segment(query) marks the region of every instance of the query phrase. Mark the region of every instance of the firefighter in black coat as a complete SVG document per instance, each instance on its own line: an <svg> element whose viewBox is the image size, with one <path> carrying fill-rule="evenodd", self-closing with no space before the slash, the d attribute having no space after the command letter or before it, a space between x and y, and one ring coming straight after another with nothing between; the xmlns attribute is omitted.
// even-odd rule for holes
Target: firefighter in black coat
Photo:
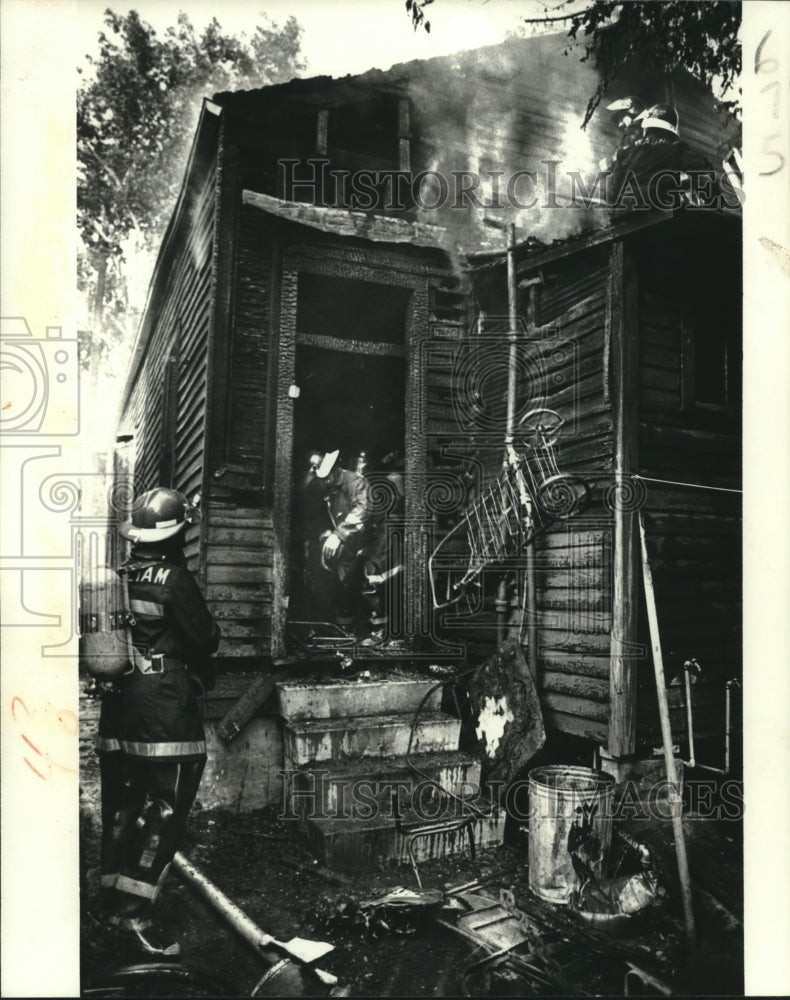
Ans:
<svg viewBox="0 0 790 1000"><path fill-rule="evenodd" d="M131 557L119 571L127 580L129 604L129 668L103 702L98 741L102 782L102 842L101 879L114 922L137 950L160 957L175 957L180 951L178 943L162 940L151 924L153 907L181 838L206 763L206 745L198 697L215 682L211 656L218 648L220 632L195 581L183 564L182 543L184 526L199 519L199 511L179 492L159 487L144 494L134 504L131 519L120 526L121 535L133 542Z"/></svg>
<svg viewBox="0 0 790 1000"><path fill-rule="evenodd" d="M676 109L668 105L656 104L633 120L641 125L642 135L619 149L615 157L609 188L615 219L624 212L636 209L648 210L652 209L665 210L676 209L685 204L700 204L716 198L719 191L718 179L710 162L681 139L679 135L679 117Z"/></svg>
<svg viewBox="0 0 790 1000"><path fill-rule="evenodd" d="M358 613L362 587L362 565L360 557L373 516L369 486L362 474L340 467L338 450L327 452L311 452L310 470L303 483L304 492L312 513L306 526L311 537L309 541L310 555L308 563L315 590L321 591L329 581L335 581L327 595L327 602L337 624L350 629Z"/></svg>

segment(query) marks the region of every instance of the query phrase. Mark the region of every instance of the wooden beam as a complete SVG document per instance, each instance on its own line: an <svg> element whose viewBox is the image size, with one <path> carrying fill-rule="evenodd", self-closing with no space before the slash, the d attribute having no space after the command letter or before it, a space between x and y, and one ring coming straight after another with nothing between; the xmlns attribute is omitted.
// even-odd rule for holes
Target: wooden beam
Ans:
<svg viewBox="0 0 790 1000"><path fill-rule="evenodd" d="M402 358L406 358L406 349L404 345L385 341L365 341L355 340L321 334L309 334L296 332L296 342L298 346L304 346L313 347L345 353L382 357L388 356Z"/></svg>
<svg viewBox="0 0 790 1000"><path fill-rule="evenodd" d="M636 697L638 586L638 543L633 505L628 503L631 484L630 475L638 470L638 297L636 263L621 239L612 245L608 289L608 310L611 341L612 378L615 442L615 474L618 501L615 506L613 611L611 650L609 729L608 750L615 757L633 754L636 744Z"/></svg>
<svg viewBox="0 0 790 1000"><path fill-rule="evenodd" d="M673 830L684 914L686 941L689 951L693 952L696 945L696 934L691 892L691 886L682 816L682 803L677 774L677 766L674 756L671 724L665 673L660 638L657 608L648 553L643 515L639 512L639 528L642 570L650 635L665 764L669 788L669 801L671 806Z"/></svg>
<svg viewBox="0 0 790 1000"><path fill-rule="evenodd" d="M234 705L230 708L217 727L217 734L227 743L232 742L240 733L255 713L272 693L277 683L287 678L292 672L288 665L256 679Z"/></svg>

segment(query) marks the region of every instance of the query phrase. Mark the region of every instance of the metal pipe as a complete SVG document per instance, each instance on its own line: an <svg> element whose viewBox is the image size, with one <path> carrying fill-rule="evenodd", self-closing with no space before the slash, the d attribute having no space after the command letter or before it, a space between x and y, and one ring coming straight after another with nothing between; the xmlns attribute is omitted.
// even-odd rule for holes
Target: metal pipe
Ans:
<svg viewBox="0 0 790 1000"><path fill-rule="evenodd" d="M691 697L692 699L690 676L692 661L687 660L683 665L685 686L686 704L687 724L689 744L689 760L685 763L692 768L696 766L695 757L694 730Z"/></svg>
<svg viewBox="0 0 790 1000"><path fill-rule="evenodd" d="M508 468L510 455L513 444L513 438L516 402L517 348L518 326L517 284L515 254L516 238L516 226L511 223L508 227L507 270L509 345L507 380L505 442L502 466L504 471ZM507 623L507 579L504 574L497 590L496 607L498 619L498 639L501 643L506 639Z"/></svg>
<svg viewBox="0 0 790 1000"><path fill-rule="evenodd" d="M731 716L731 692L733 687L740 686L738 680L734 678L727 682L725 688L725 735L724 766L720 768L712 765L697 763L695 756L695 750L690 679L689 675L690 667L697 664L693 659L684 663L686 696L687 722L689 737L689 759L682 762L685 766L724 776L730 774L732 721Z"/></svg>

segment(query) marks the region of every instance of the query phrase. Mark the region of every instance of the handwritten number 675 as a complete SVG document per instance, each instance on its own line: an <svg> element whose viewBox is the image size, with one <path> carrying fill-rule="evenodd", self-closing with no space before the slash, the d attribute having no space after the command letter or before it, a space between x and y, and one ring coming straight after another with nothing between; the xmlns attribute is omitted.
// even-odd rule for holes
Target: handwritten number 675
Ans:
<svg viewBox="0 0 790 1000"><path fill-rule="evenodd" d="M754 70L755 74L774 74L777 70L780 62L775 58L763 58L762 54L765 45L773 32L770 28L762 38L755 52ZM762 153L767 157L773 157L778 162L773 169L758 172L760 176L772 176L780 172L785 164L785 156L780 152L770 147L773 141L781 138L781 133L775 133L764 136ZM770 88L775 89L774 98L775 103L773 116L777 117L777 108L779 97L777 81L773 81L764 88L762 92L766 92Z"/></svg>

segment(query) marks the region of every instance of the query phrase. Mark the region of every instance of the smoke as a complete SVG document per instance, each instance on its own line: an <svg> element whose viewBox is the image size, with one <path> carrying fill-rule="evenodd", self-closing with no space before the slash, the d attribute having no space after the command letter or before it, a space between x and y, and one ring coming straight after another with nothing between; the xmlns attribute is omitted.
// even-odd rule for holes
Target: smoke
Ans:
<svg viewBox="0 0 790 1000"><path fill-rule="evenodd" d="M423 222L445 226L458 234L459 250L505 247L507 224L515 223L519 241L532 237L545 242L569 237L591 227L607 225L606 212L570 205L573 173L590 186L598 173L597 161L612 153L612 142L594 122L587 130L580 129L587 100L598 79L590 66L579 61L578 52L563 56L570 43L565 35L510 40L502 44L442 59L409 64L407 82L414 111L412 173L431 171L445 180L450 194L437 205L435 176L427 177L417 217Z"/></svg>

